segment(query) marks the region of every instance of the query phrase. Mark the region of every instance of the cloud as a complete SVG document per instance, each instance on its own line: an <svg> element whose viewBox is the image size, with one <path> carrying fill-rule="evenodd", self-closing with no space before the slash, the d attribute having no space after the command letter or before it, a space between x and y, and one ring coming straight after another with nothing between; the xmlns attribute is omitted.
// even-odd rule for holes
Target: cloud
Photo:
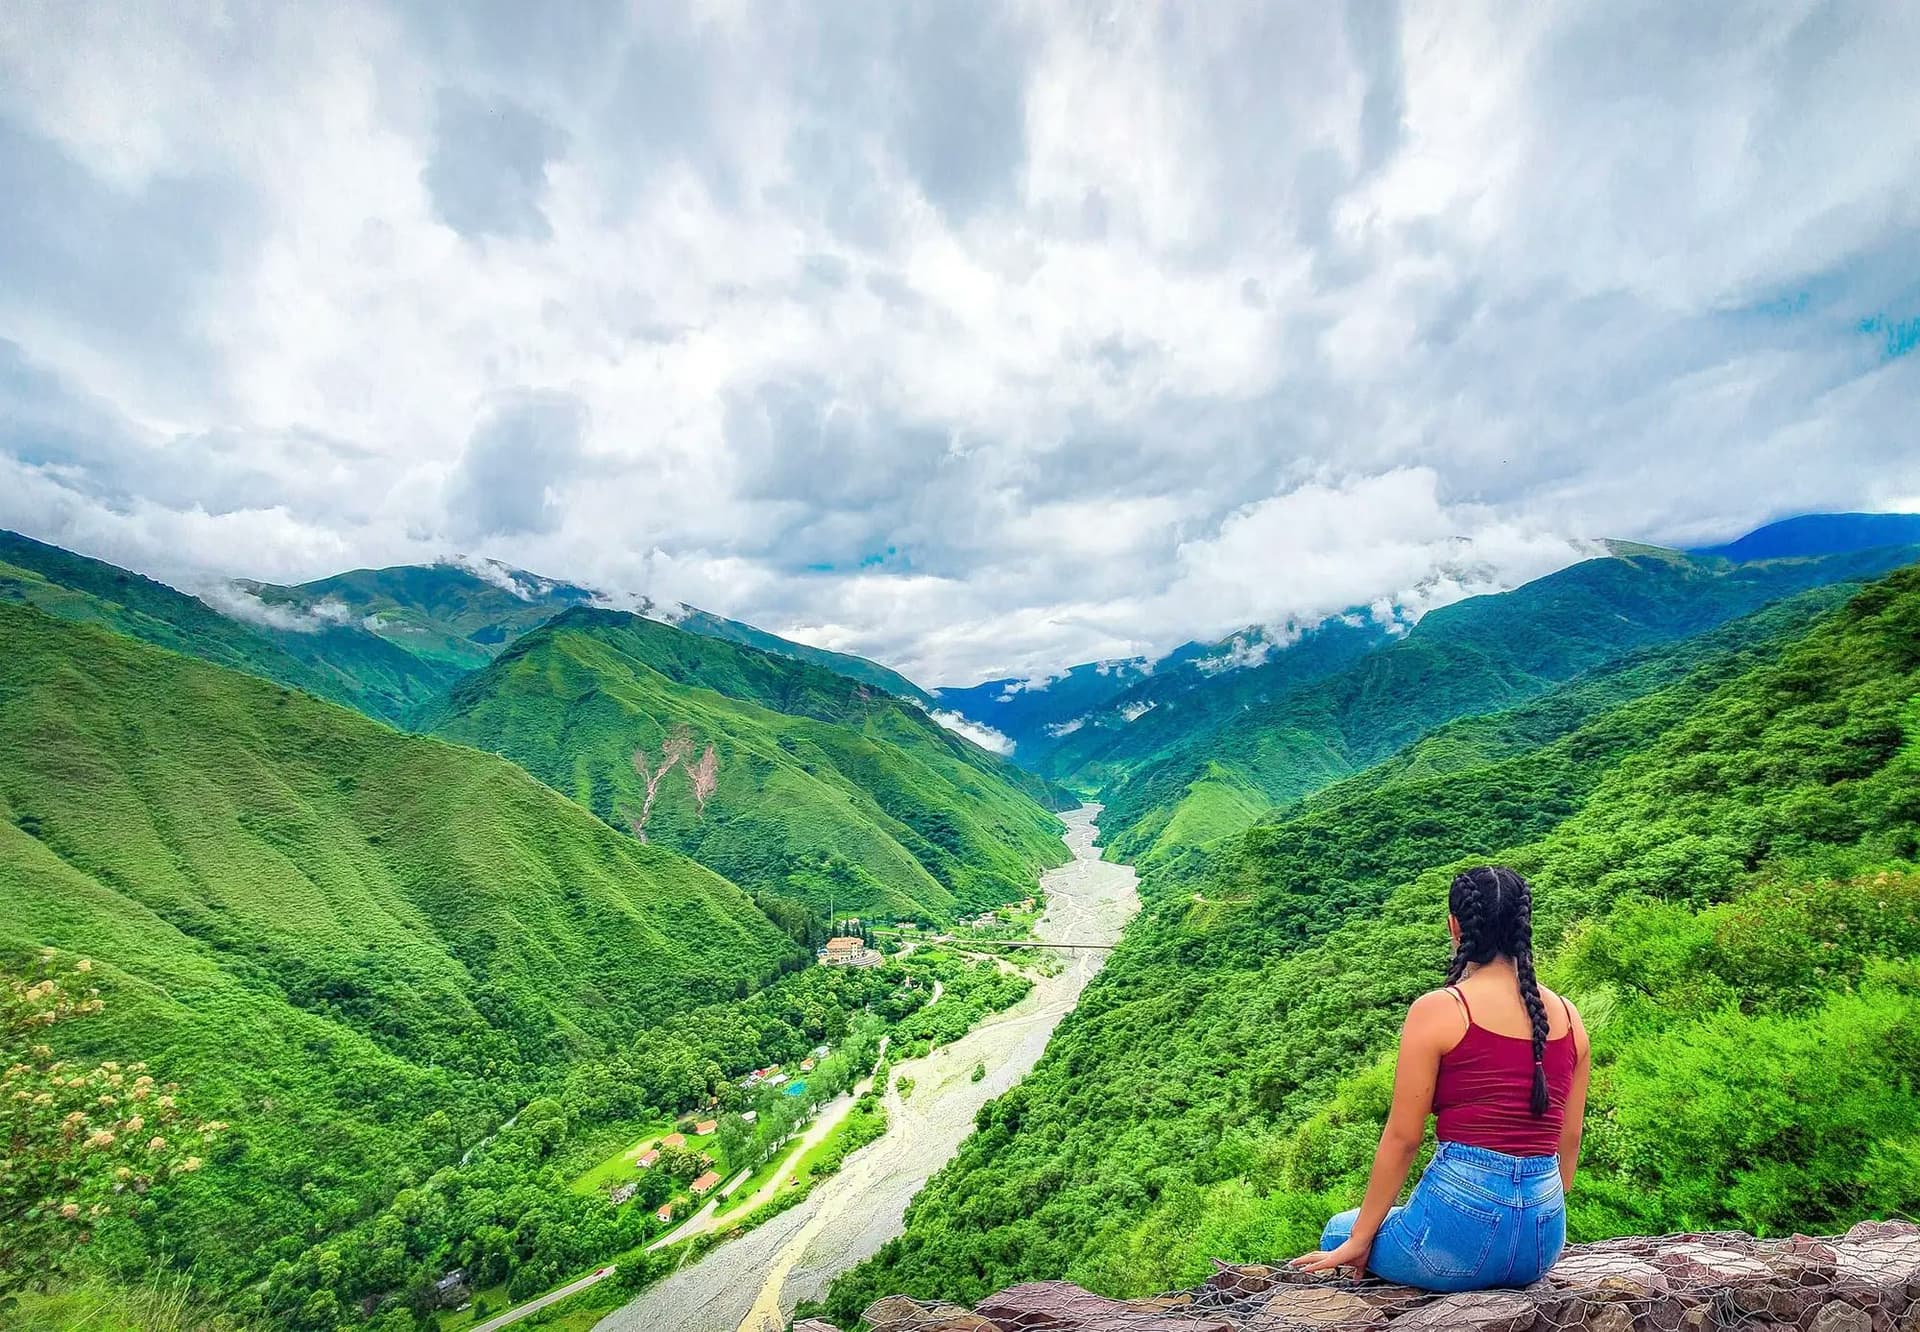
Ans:
<svg viewBox="0 0 1920 1332"><path fill-rule="evenodd" d="M258 626L292 633L309 634L355 623L359 618L351 608L335 598L325 598L309 605L265 601L253 590L238 583L226 582L211 584L199 590L199 596L214 608L229 617Z"/></svg>
<svg viewBox="0 0 1920 1332"><path fill-rule="evenodd" d="M491 406L474 431L449 483L447 506L452 534L469 539L549 533L560 524L564 502L559 490L573 475L589 420L586 404L571 394L554 391L522 391L507 395ZM500 585L525 597L508 579Z"/></svg>
<svg viewBox="0 0 1920 1332"><path fill-rule="evenodd" d="M443 89L438 98L434 144L421 176L439 219L467 238L498 236L545 240L553 234L544 210L547 169L565 147L565 137L556 127L508 97L480 97L460 89Z"/></svg>
<svg viewBox="0 0 1920 1332"><path fill-rule="evenodd" d="M10 6L0 29L0 522L194 587L242 576L281 582L462 551L662 606L685 602L897 666L927 684L1046 679L1074 662L1135 658L1261 626L1273 633L1356 610L1402 628L1432 607L1582 558L1597 536L1698 544L1798 510L1900 508L1920 492L1909 419L1919 391L1920 11L1901 3L1783 4L1741 23L1709 9L1365 4L1119 7L854 3L791 9L583 3L552 15L515 4L356 0L334 8Z"/></svg>
<svg viewBox="0 0 1920 1332"><path fill-rule="evenodd" d="M1012 739L994 728L971 720L956 712L944 710L929 710L928 715L941 726L996 754L1008 757L1014 752L1016 745Z"/></svg>

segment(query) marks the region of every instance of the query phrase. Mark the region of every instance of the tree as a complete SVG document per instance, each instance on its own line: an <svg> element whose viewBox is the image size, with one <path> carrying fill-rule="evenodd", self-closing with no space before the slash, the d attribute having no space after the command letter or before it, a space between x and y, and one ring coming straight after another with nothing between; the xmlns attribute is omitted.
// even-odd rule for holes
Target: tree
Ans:
<svg viewBox="0 0 1920 1332"><path fill-rule="evenodd" d="M198 1171L203 1159L193 1153L227 1126L217 1121L195 1122L180 1108L176 1084L158 1084L144 1063L78 1062L56 1058L48 1034L55 1026L99 1013L105 1005L88 981L92 963L83 958L64 971L48 949L19 973L0 973L0 1151L0 1308L29 1286L41 1286L67 1266L104 1216L131 1210L154 1184Z"/></svg>

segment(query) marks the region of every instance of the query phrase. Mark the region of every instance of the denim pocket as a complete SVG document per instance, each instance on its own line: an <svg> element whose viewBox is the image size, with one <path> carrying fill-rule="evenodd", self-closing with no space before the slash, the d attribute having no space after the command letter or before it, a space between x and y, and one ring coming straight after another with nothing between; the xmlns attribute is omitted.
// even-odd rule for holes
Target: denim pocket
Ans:
<svg viewBox="0 0 1920 1332"><path fill-rule="evenodd" d="M1474 1276L1483 1269L1499 1226L1499 1209L1476 1203L1428 1178L1409 1205L1418 1208L1417 1237L1412 1246L1422 1267L1439 1278L1461 1278Z"/></svg>
<svg viewBox="0 0 1920 1332"><path fill-rule="evenodd" d="M1535 1216L1535 1249L1537 1264L1533 1275L1536 1280L1554 1265L1564 1248L1566 1232L1566 1215L1563 1207L1557 1205L1540 1209Z"/></svg>

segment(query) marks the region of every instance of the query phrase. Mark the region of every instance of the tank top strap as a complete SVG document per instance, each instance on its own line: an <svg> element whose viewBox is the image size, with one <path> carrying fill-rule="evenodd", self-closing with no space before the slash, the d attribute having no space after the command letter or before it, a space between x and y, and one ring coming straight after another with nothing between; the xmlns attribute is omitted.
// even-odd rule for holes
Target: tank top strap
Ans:
<svg viewBox="0 0 1920 1332"><path fill-rule="evenodd" d="M1559 996L1567 1022L1567 1038L1573 1042L1573 1048L1577 1058L1579 1052L1579 1047L1577 1038L1575 1034L1575 1027L1570 1004L1564 995Z"/></svg>
<svg viewBox="0 0 1920 1332"><path fill-rule="evenodd" d="M1473 1018L1470 1005L1457 985L1448 985L1446 990L1455 1000L1461 1008L1469 1025L1473 1025Z"/></svg>

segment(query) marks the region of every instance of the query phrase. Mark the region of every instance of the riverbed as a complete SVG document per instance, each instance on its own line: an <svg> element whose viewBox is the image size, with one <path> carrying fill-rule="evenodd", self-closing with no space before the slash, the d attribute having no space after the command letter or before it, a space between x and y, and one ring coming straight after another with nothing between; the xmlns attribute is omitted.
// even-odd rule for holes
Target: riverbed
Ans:
<svg viewBox="0 0 1920 1332"><path fill-rule="evenodd" d="M1059 951L1059 973L1035 978L1035 989L1021 1002L925 1058L896 1064L888 1096L889 1126L883 1137L850 1156L839 1172L818 1184L806 1200L651 1287L598 1324L594 1332L777 1332L799 1300L819 1298L832 1278L875 1253L883 1243L901 1232L907 1203L929 1177L957 1151L981 1105L1012 1087L1036 1063L1051 1034L1108 955L1103 951ZM1101 861L1096 847L1098 806L1088 805L1062 816L1074 860L1042 877L1047 906L1033 930L1041 941L1111 944L1139 906L1132 867ZM912 1095L903 1101L896 1090L900 1078L913 1079ZM970 1077L976 1064L985 1064L986 1076L977 1083Z"/></svg>

